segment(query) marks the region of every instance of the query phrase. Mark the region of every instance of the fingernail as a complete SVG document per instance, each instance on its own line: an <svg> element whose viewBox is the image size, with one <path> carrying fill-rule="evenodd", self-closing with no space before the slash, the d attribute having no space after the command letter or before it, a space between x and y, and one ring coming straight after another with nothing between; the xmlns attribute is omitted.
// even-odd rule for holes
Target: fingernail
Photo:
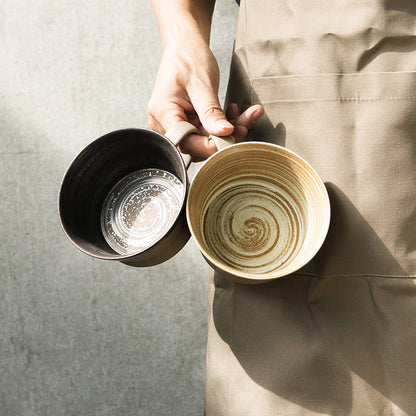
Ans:
<svg viewBox="0 0 416 416"><path fill-rule="evenodd" d="M221 120L216 121L216 125L220 128L228 128L233 127L232 124L225 120L221 119Z"/></svg>
<svg viewBox="0 0 416 416"><path fill-rule="evenodd" d="M251 118L254 120L255 120L259 119L262 116L264 112L261 110L257 110L252 114Z"/></svg>

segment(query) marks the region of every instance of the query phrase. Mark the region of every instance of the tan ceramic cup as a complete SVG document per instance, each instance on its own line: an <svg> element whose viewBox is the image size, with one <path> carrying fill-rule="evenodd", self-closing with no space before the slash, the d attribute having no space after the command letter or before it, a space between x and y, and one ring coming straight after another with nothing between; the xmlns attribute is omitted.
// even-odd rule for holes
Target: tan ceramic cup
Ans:
<svg viewBox="0 0 416 416"><path fill-rule="evenodd" d="M194 240L207 261L214 269L243 283L261 283L296 272L313 258L323 243L328 230L330 218L330 206L327 191L322 181L314 169L304 159L287 149L273 144L262 142L245 142L229 146L225 141L216 145L224 148L208 159L196 173L191 185L187 202L187 222Z"/></svg>

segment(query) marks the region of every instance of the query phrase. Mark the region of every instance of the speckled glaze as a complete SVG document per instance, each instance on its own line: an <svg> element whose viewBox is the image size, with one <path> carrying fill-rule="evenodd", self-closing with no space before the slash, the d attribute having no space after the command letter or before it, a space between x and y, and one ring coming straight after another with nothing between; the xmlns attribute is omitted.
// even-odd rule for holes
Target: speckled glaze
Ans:
<svg viewBox="0 0 416 416"><path fill-rule="evenodd" d="M325 187L318 175L308 163L300 157L287 149L273 144L261 142L246 142L230 146L212 156L198 171L191 186L187 203L187 220L192 234L202 253L210 265L221 272L246 283L260 283L293 273L312 259L324 241L329 227L330 211L329 198Z"/></svg>
<svg viewBox="0 0 416 416"><path fill-rule="evenodd" d="M151 168L140 170L128 175L121 180L111 189L104 202L101 214L101 226L104 237L109 245L118 253L123 254L137 253L150 248L165 235L175 221L181 209L183 202L183 190L184 186L181 181L171 173L164 170Z"/></svg>

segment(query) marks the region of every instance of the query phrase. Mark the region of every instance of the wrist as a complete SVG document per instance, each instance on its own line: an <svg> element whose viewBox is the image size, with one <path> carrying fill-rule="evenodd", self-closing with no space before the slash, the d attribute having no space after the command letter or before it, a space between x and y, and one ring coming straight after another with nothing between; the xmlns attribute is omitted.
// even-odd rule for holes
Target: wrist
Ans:
<svg viewBox="0 0 416 416"><path fill-rule="evenodd" d="M164 49L173 45L177 46L186 45L191 39L194 43L198 42L203 46L208 46L210 41L211 23L214 4L214 0L193 0L189 1L183 0L168 1L161 4L159 0L153 0L154 7L159 25L160 32L162 43Z"/></svg>

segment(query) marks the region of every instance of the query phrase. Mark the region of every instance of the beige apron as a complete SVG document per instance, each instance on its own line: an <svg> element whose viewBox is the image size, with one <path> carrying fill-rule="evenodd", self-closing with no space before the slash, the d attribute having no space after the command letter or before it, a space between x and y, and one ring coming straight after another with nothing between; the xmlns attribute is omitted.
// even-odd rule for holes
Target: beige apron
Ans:
<svg viewBox="0 0 416 416"><path fill-rule="evenodd" d="M416 27L416 2L412 0L242 0L227 100L244 105L263 103L266 113L251 132L251 139L275 142L297 152L314 166L326 184L330 195L332 212L330 231L322 249L311 263L295 275L257 286L236 284L218 275L212 276L210 288L210 311L207 356L206 416L342 415L416 415Z"/></svg>

